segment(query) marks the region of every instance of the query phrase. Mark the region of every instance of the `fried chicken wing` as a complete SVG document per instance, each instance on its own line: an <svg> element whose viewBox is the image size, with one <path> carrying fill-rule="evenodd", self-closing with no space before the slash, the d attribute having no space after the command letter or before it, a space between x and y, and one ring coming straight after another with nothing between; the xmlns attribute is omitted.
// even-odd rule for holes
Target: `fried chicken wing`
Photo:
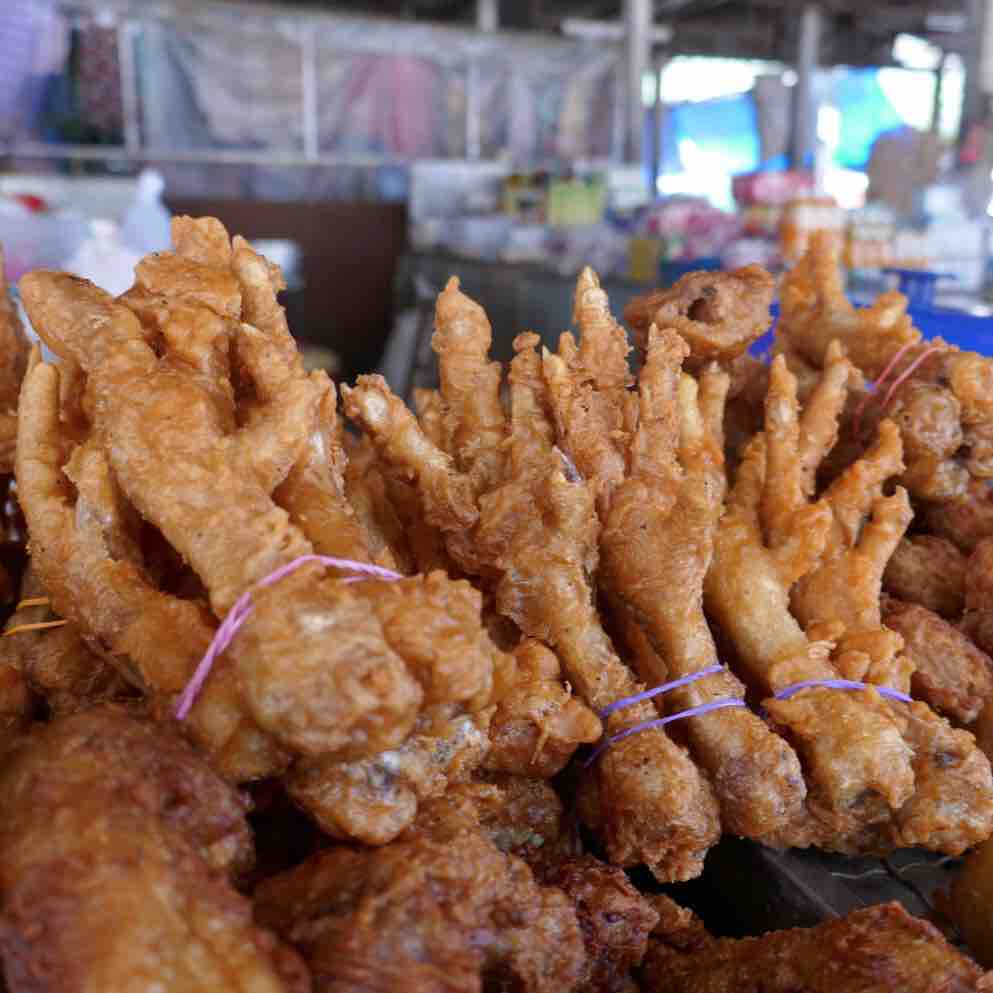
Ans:
<svg viewBox="0 0 993 993"><path fill-rule="evenodd" d="M472 803L444 796L425 805L413 827L393 844L373 850L330 848L292 870L264 882L255 894L258 920L279 932L300 949L313 974L315 992L400 989L444 993L477 993L482 987L506 984L525 993L555 993L573 988L585 964L581 932L569 899L559 890L538 885L524 861L501 853L481 830Z"/></svg>
<svg viewBox="0 0 993 993"><path fill-rule="evenodd" d="M0 772L0 795L5 813L0 830L0 956L10 989L70 993L98 990L144 993L148 990L277 993L309 990L307 972L293 951L253 924L251 904L234 890L228 877L249 868L253 853L244 800L213 773L180 738L116 709L101 706L35 730L9 753Z"/></svg>
<svg viewBox="0 0 993 993"><path fill-rule="evenodd" d="M633 329L639 347L646 348L650 326L669 328L678 332L689 345L688 368L696 371L711 360L730 361L744 353L750 344L767 331L771 323L770 310L774 288L774 279L761 266L752 265L730 272L696 272L685 275L672 287L634 300L625 308L624 317Z"/></svg>
<svg viewBox="0 0 993 993"><path fill-rule="evenodd" d="M950 945L934 925L910 915L896 902L857 910L848 916L809 928L771 932L758 938L712 940L689 952L670 944L664 931L651 941L642 975L642 989L654 993L791 993L802 990L806 993L970 993L993 988L993 974L984 974L974 962Z"/></svg>

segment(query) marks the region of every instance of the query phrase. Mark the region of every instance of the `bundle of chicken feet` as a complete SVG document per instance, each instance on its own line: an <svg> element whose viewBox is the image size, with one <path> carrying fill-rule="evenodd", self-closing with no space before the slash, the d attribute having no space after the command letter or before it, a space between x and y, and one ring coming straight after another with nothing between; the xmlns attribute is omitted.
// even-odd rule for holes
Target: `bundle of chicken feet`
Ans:
<svg viewBox="0 0 993 993"><path fill-rule="evenodd" d="M6 578L9 614L0 646L0 790L7 812L0 835L0 957L9 990L578 991L793 989L833 961L836 989L979 989L992 981L935 929L894 907L876 907L818 929L768 934L756 944L713 939L696 918L628 872L641 865L665 885L695 878L724 834L766 845L881 856L912 845L956 856L993 835L993 661L993 532L991 360L922 339L894 298L853 311L821 242L786 280L775 358L766 364L747 352L768 327L774 280L760 269L693 274L627 309L640 364L593 271L584 269L576 285L574 326L551 351L523 330L507 368L491 359L492 327L454 277L438 298L434 339L441 385L405 401L375 374L341 386L305 368L279 302L281 272L214 218L173 220L173 250L144 257L121 297L65 273L33 271L19 283L25 310L54 361L29 348L4 288L0 320L9 455L4 498L26 535L23 566ZM857 986L866 957L879 964L877 985Z"/></svg>

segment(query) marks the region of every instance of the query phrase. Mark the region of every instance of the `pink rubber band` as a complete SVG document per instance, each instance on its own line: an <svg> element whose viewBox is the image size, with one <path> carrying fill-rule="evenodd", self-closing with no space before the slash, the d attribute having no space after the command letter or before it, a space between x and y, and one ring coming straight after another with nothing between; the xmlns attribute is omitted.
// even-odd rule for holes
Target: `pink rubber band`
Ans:
<svg viewBox="0 0 993 993"><path fill-rule="evenodd" d="M866 408L873 398L877 396L885 382L896 366L909 349L916 347L917 341L905 343L893 356L873 385L872 392L867 392L857 408L853 418L853 431L856 437L860 434L861 420Z"/></svg>
<svg viewBox="0 0 993 993"><path fill-rule="evenodd" d="M254 609L251 600L253 590L268 587L308 563L318 563L326 566L350 571L353 575L343 578L343 582L352 582L368 577L392 581L404 578L400 573L371 564L352 560L314 554L308 554L299 557L273 571L240 596L221 623L205 653L178 699L175 711L176 718L181 721L188 715L216 660L229 646Z"/></svg>
<svg viewBox="0 0 993 993"><path fill-rule="evenodd" d="M883 402L882 406L884 411L888 408L894 396L895 392L904 381L930 356L943 350L941 346L933 345L928 348L916 359L907 368L891 385Z"/></svg>
<svg viewBox="0 0 993 993"><path fill-rule="evenodd" d="M785 687L774 694L774 698L784 700L807 688L819 687L849 690L875 689L882 696L907 703L914 703L913 698L907 694L890 687L876 685L858 681L842 679L812 679L798 682Z"/></svg>

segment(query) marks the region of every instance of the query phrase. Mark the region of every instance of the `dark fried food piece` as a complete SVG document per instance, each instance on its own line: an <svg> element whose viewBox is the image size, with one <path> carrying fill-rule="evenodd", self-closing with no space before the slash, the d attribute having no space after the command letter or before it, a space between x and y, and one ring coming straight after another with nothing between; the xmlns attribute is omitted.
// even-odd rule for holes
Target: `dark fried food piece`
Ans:
<svg viewBox="0 0 993 993"><path fill-rule="evenodd" d="M946 538L954 543L964 553L969 554L984 537L993 537L993 485L984 480L973 480L961 497L948 503L925 506L922 516L924 524L929 532Z"/></svg>
<svg viewBox="0 0 993 993"><path fill-rule="evenodd" d="M563 889L575 907L586 950L585 974L572 993L629 993L637 989L629 973L644 957L648 935L660 917L649 898L636 891L622 870L580 853L579 837L569 829L569 821L554 790L543 781L512 775L495 775L483 781L456 786L450 793L473 804L481 828L501 851L523 858L541 883Z"/></svg>
<svg viewBox="0 0 993 993"><path fill-rule="evenodd" d="M244 799L213 773L182 739L113 707L98 707L35 730L10 752L0 774L0 796L5 814L0 827L0 952L7 981L13 990L83 993L90 990L236 993L303 993L309 988L306 973L295 953L253 924L251 904L235 891L226 877L247 870L253 858Z"/></svg>
<svg viewBox="0 0 993 993"><path fill-rule="evenodd" d="M993 697L993 661L954 626L926 608L891 598L883 598L883 620L886 626L900 634L904 640L904 652L914 666L911 683L914 695L925 701L938 711L967 726L974 721L987 700Z"/></svg>
<svg viewBox="0 0 993 993"><path fill-rule="evenodd" d="M625 308L624 318L631 326L639 347L647 347L649 329L654 323L657 327L675 329L690 346L687 368L698 369L711 360L730 361L744 353L750 344L767 331L771 323L770 310L775 284L771 275L758 265L751 265L731 272L696 272L685 275L673 286L634 300Z"/></svg>
<svg viewBox="0 0 993 993"><path fill-rule="evenodd" d="M649 934L659 921L659 915L648 899L637 891L621 869L607 865L588 855L563 861L545 877L545 883L561 888L575 905L584 940L587 958L586 971L574 993L635 993L638 988L631 976L631 970L641 964L647 948Z"/></svg>
<svg viewBox="0 0 993 993"><path fill-rule="evenodd" d="M548 782L520 775L501 773L484 773L481 779L453 786L448 793L450 799L469 802L482 830L500 851L524 859L540 882L565 861L580 855L581 844L559 796Z"/></svg>
<svg viewBox="0 0 993 993"><path fill-rule="evenodd" d="M950 945L933 924L909 915L897 902L861 909L842 919L829 921L811 928L772 932L757 938L713 940L687 952L670 944L664 931L650 945L642 975L642 989L649 993L862 993L965 993L993 989L993 975L985 975L971 960ZM685 937L685 930L676 929L676 939Z"/></svg>
<svg viewBox="0 0 993 993"><path fill-rule="evenodd" d="M887 564L883 577L883 586L886 591L900 600L920 605L948 619L955 619L963 610L966 558L951 541L933 535L919 534L902 539Z"/></svg>
<svg viewBox="0 0 993 993"><path fill-rule="evenodd" d="M984 967L993 967L993 840L984 843L968 856L951 888L947 909L974 956Z"/></svg>
<svg viewBox="0 0 993 993"><path fill-rule="evenodd" d="M332 757L301 758L284 778L288 794L315 819L329 836L379 846L393 840L413 822L420 802L444 792L451 784L463 781L480 765L489 748L487 727L493 708L471 714L456 704L437 704L423 707L409 736L398 747L371 757L346 762Z"/></svg>
<svg viewBox="0 0 993 993"><path fill-rule="evenodd" d="M17 633L0 641L0 666L13 667L21 673L32 691L44 700L52 716L66 715L98 703L134 696L137 691L116 669L87 644L78 625L68 621L59 627ZM22 607L11 616L4 630L24 624L43 623L57 619L54 613L44 605ZM43 597L45 592L29 562L21 587L21 599Z"/></svg>
<svg viewBox="0 0 993 993"><path fill-rule="evenodd" d="M337 993L402 989L414 993L479 993L481 986L516 989L524 993L559 993L573 988L586 964L581 933L571 903L560 890L539 886L524 861L500 852L481 829L471 801L444 796L424 805L414 826L393 844L372 851L341 847L323 851L292 870L264 882L255 893L258 920L276 930L299 948L312 971L315 993Z"/></svg>
<svg viewBox="0 0 993 993"><path fill-rule="evenodd" d="M993 537L980 540L968 560L965 575L965 612L960 623L961 630L987 655L993 656Z"/></svg>

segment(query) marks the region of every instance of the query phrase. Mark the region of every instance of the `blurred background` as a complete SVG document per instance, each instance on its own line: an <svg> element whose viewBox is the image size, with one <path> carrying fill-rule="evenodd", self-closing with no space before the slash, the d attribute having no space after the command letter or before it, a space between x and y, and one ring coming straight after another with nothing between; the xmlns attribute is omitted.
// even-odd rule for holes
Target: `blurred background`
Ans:
<svg viewBox="0 0 993 993"><path fill-rule="evenodd" d="M213 214L257 243L285 269L289 319L311 362L346 378L378 367L402 391L426 369L433 296L453 272L491 314L498 356L507 358L514 333L531 326L552 339L569 324L572 281L584 263L598 269L618 311L630 297L694 269L760 263L775 271L797 259L813 229L833 231L856 299L898 284L911 295L919 322L971 320L993 348L991 241L993 218L993 0L822 0L394 0L336 3L161 0L3 0L0 11L0 234L9 280L38 265L69 268L118 293L128 286L136 257L167 246L169 213Z"/></svg>

